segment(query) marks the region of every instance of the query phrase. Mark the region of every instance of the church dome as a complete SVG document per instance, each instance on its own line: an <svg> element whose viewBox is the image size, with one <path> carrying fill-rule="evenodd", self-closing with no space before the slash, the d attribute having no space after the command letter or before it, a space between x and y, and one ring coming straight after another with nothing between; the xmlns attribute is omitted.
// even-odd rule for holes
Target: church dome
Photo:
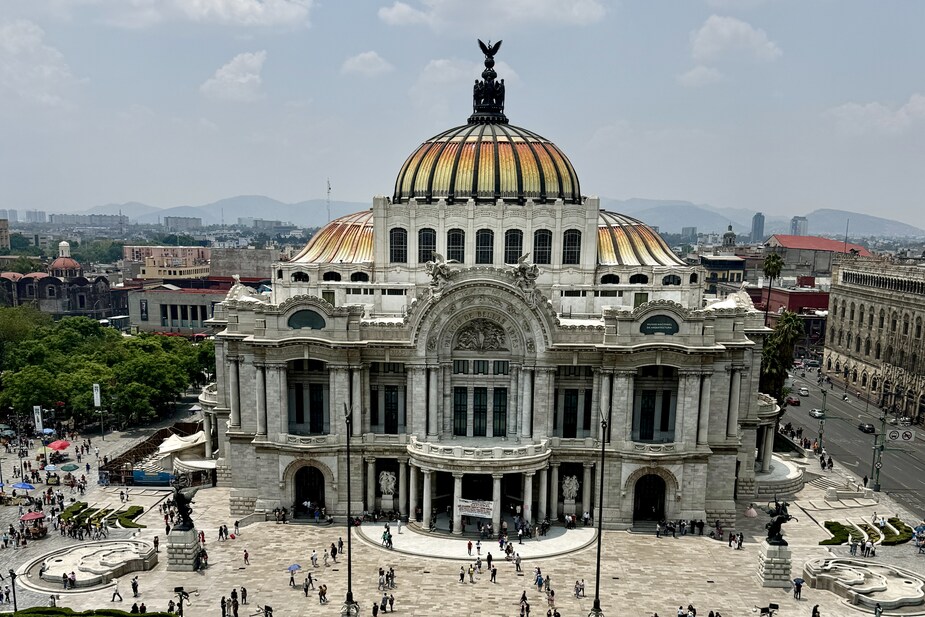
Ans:
<svg viewBox="0 0 925 617"><path fill-rule="evenodd" d="M466 201L523 203L530 199L538 203L553 202L560 199L566 204L580 204L582 200L577 174L566 155L549 140L531 131L509 124L504 112L505 85L503 79L496 81L497 74L494 70L494 56L501 43L486 46L479 41L485 56L485 69L473 89L473 113L467 124L449 129L425 141L407 158L396 178L393 203L407 203L411 198L428 203L441 199L449 203Z"/></svg>
<svg viewBox="0 0 925 617"><path fill-rule="evenodd" d="M368 210L341 217L330 222L316 233L301 252L292 259L292 263L346 263L359 264L373 261L373 212Z"/></svg>
<svg viewBox="0 0 925 617"><path fill-rule="evenodd" d="M685 262L678 257L656 231L641 221L625 215L601 210L599 214L598 231L598 263L603 266L686 266Z"/></svg>

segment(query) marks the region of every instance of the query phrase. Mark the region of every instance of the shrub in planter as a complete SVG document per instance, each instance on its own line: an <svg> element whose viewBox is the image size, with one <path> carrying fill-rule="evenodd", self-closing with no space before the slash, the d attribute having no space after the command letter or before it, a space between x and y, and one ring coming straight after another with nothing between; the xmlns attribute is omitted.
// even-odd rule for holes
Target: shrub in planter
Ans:
<svg viewBox="0 0 925 617"><path fill-rule="evenodd" d="M898 530L898 535L892 534L885 530L886 534L881 544L887 546L892 546L908 542L914 537L914 530L899 519L894 517L887 520L892 526Z"/></svg>
<svg viewBox="0 0 925 617"><path fill-rule="evenodd" d="M849 528L842 524L836 521L826 521L824 524L825 528L833 535L833 537L820 542L820 545L838 545L845 544L849 539Z"/></svg>
<svg viewBox="0 0 925 617"><path fill-rule="evenodd" d="M77 515L89 505L85 502L75 502L69 506L61 513L61 517L63 521L68 521L73 517Z"/></svg>
<svg viewBox="0 0 925 617"><path fill-rule="evenodd" d="M143 506L131 506L123 513L118 518L119 524L124 528L145 528L145 526L134 522L134 519L141 515L143 511Z"/></svg>

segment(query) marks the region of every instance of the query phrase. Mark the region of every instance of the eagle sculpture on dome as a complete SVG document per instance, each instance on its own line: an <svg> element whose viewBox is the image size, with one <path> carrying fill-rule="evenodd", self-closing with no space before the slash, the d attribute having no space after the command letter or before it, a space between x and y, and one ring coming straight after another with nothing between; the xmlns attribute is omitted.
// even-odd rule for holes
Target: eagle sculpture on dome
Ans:
<svg viewBox="0 0 925 617"><path fill-rule="evenodd" d="M478 42L480 49L482 50L486 57L491 58L497 53L500 48L502 42L501 40L497 41L493 46L489 40L489 45L487 45L479 39Z"/></svg>

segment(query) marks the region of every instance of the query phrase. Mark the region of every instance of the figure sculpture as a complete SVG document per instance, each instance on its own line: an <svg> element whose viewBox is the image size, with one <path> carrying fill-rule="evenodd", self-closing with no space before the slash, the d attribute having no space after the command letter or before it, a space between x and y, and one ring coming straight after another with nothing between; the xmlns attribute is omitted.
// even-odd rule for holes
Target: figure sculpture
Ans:
<svg viewBox="0 0 925 617"><path fill-rule="evenodd" d="M495 62L494 57L500 48L502 41L486 44L479 39L479 46L484 55L484 69L481 74L483 80L476 80L473 89L473 115L469 118L469 123L496 122L506 123L507 119L503 114L504 109L505 89L504 80L496 81L497 74L494 68Z"/></svg>
<svg viewBox="0 0 925 617"><path fill-rule="evenodd" d="M562 483L562 490L563 498L567 500L575 500L578 493L580 484L577 476L571 475L573 476L564 476Z"/></svg>
<svg viewBox="0 0 925 617"><path fill-rule="evenodd" d="M768 530L767 539L768 544L774 546L786 546L788 545L787 541L783 538L782 531L783 524L792 520L797 520L796 518L788 514L779 514L773 518L770 522L766 524L766 529Z"/></svg>
<svg viewBox="0 0 925 617"><path fill-rule="evenodd" d="M515 279L517 287L526 293L534 287L539 274L539 269L537 265L528 261L530 253L529 252L519 256L517 265L513 267L512 273Z"/></svg>
<svg viewBox="0 0 925 617"><path fill-rule="evenodd" d="M447 283L451 274L451 270L448 264L459 263L455 260L446 260L442 254L436 252L432 252L433 260L425 262L425 271L431 278L430 286L435 291L441 290Z"/></svg>
<svg viewBox="0 0 925 617"><path fill-rule="evenodd" d="M186 531L194 529L194 524L192 520L192 510L193 498L198 491L198 487L182 488L178 484L174 484L174 503L177 509L179 516L179 523L172 528L177 531Z"/></svg>
<svg viewBox="0 0 925 617"><path fill-rule="evenodd" d="M382 496L390 496L394 495L396 486L396 480L395 473L390 471L382 471L379 475L379 484Z"/></svg>

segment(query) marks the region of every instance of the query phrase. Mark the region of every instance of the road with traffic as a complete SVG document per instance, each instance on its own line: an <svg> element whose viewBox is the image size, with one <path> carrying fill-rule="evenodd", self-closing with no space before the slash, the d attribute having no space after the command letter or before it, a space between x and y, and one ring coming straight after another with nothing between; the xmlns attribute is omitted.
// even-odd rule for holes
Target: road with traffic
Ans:
<svg viewBox="0 0 925 617"><path fill-rule="evenodd" d="M817 384L818 372L807 372L805 378L792 374L788 384L795 394L801 386L809 390L809 396L800 396L801 405L789 406L781 423L791 422L795 428L802 427L804 436L814 439L818 438L821 424L823 431L822 441L827 453L833 457L835 465L843 465L861 477L867 475L872 487L876 470L873 463L875 439L882 433L881 411L872 400L869 404L864 398L858 398L848 386L848 401L843 400L844 386L824 384L827 395L825 399L825 421L810 417L810 410L823 407L822 385ZM893 431L899 432L899 441L885 441L886 447L882 454L880 474L881 489L908 508L917 517L925 517L925 431L921 425L906 427L889 424L890 414L884 427L888 435ZM858 429L860 423L870 423L876 428L876 433L865 433ZM912 432L913 440L902 440Z"/></svg>

